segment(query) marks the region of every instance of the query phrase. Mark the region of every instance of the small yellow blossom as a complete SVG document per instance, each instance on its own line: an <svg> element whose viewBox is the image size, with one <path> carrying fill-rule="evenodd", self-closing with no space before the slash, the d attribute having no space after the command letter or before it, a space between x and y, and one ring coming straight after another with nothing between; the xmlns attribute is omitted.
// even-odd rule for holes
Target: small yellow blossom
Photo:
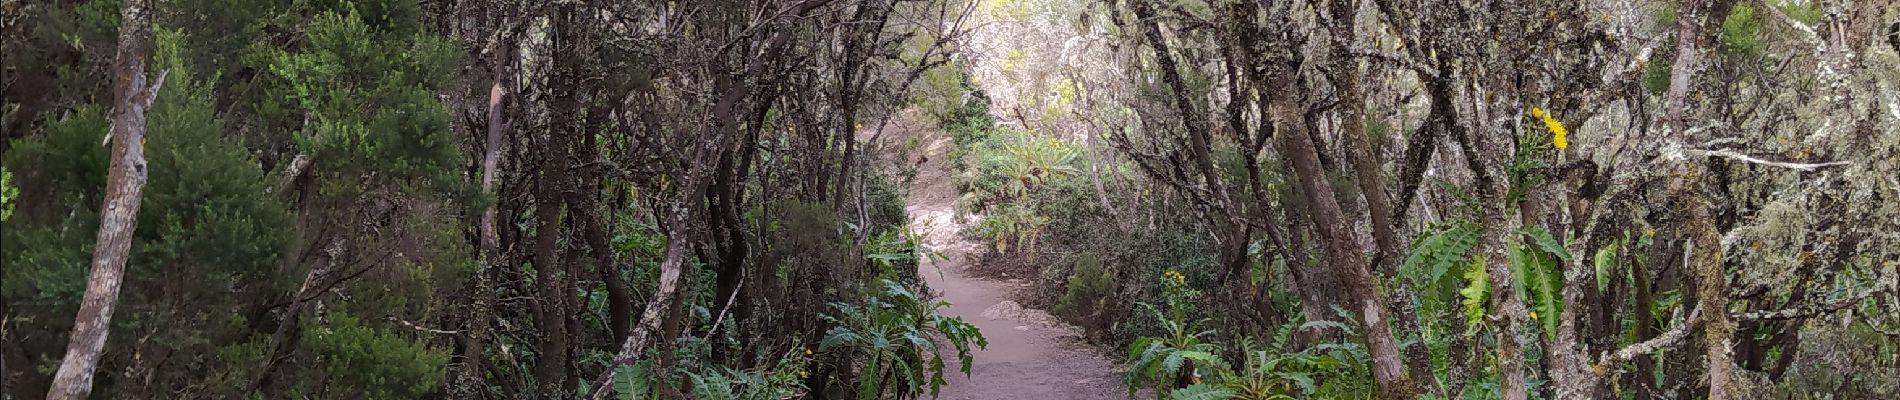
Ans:
<svg viewBox="0 0 1900 400"><path fill-rule="evenodd" d="M1552 133L1552 141L1553 147L1559 150L1566 149L1568 145L1567 136L1567 129L1556 119L1540 108L1534 107L1531 110L1531 114L1535 117L1541 120Z"/></svg>
<svg viewBox="0 0 1900 400"><path fill-rule="evenodd" d="M1538 318L1538 314L1534 311L1531 311L1529 315L1531 319L1535 320Z"/></svg>
<svg viewBox="0 0 1900 400"><path fill-rule="evenodd" d="M1164 280L1170 280L1177 284L1185 284L1185 275L1177 271L1171 270L1164 272Z"/></svg>
<svg viewBox="0 0 1900 400"><path fill-rule="evenodd" d="M809 348L805 348L807 349L804 349L804 354L808 355L812 355L813 353Z"/></svg>
<svg viewBox="0 0 1900 400"><path fill-rule="evenodd" d="M806 371L801 370L799 373L800 378L804 378L808 377L808 372Z"/></svg>
<svg viewBox="0 0 1900 400"><path fill-rule="evenodd" d="M1656 234L1656 230L1653 228L1646 228L1644 232L1644 236L1647 237L1654 237Z"/></svg>

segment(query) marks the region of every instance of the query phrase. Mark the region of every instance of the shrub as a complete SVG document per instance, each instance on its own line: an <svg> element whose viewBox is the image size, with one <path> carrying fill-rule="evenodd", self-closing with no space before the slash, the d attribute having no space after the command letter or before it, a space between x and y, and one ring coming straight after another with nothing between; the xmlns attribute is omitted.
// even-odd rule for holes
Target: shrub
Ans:
<svg viewBox="0 0 1900 400"><path fill-rule="evenodd" d="M420 341L368 326L358 319L347 314L334 314L328 324L314 324L305 328L303 346L315 356L314 366L324 373L306 380L299 389L303 396L314 398L349 399L403 399L420 397L438 386L449 357L446 350L433 348Z"/></svg>
<svg viewBox="0 0 1900 400"><path fill-rule="evenodd" d="M1107 327L1107 321L1103 317L1115 301L1116 285L1113 272L1106 269L1099 256L1084 254L1074 258L1071 263L1073 267L1068 277L1064 292L1054 308L1057 314L1078 322L1082 326L1090 330L1099 332Z"/></svg>

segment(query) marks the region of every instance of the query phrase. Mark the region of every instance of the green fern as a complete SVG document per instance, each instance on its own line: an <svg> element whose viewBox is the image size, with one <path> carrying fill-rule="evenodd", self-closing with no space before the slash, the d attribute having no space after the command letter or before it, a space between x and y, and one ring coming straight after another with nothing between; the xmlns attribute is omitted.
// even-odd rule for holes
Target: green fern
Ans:
<svg viewBox="0 0 1900 400"><path fill-rule="evenodd" d="M1532 238L1531 243L1518 243L1511 245L1509 255L1513 271L1513 278L1518 294L1529 302L1531 317L1541 323L1547 335L1555 336L1562 307L1562 276L1557 263L1571 257L1567 250L1546 231L1537 227L1529 227L1520 232Z"/></svg>
<svg viewBox="0 0 1900 400"><path fill-rule="evenodd" d="M1475 223L1465 222L1457 222L1419 239L1401 267L1402 274L1413 280L1415 285L1428 286L1440 280L1455 265L1465 259L1465 255L1478 241L1481 227Z"/></svg>
<svg viewBox="0 0 1900 400"><path fill-rule="evenodd" d="M1474 261L1467 265L1463 275L1467 284L1459 292L1465 311L1467 330L1474 328L1480 323L1486 312L1486 305L1489 299L1489 275L1486 269L1485 258L1481 255L1474 257Z"/></svg>
<svg viewBox="0 0 1900 400"><path fill-rule="evenodd" d="M647 384L648 382L645 376L645 368L631 365L622 365L616 368L613 387L615 391L617 400L639 400L645 398L649 388Z"/></svg>
<svg viewBox="0 0 1900 400"><path fill-rule="evenodd" d="M1234 398L1235 392L1217 385L1204 383L1193 385L1178 389L1172 391L1170 395L1171 400L1224 400Z"/></svg>

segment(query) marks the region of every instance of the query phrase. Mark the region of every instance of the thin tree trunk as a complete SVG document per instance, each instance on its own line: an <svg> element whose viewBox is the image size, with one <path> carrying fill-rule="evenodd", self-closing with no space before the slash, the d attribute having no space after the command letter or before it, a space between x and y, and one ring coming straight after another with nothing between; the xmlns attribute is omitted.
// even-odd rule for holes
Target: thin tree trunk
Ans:
<svg viewBox="0 0 1900 400"><path fill-rule="evenodd" d="M1292 167L1312 213L1314 225L1322 243L1329 264L1343 271L1342 280L1364 323L1367 346L1372 359L1373 376L1382 399L1409 399L1414 396L1413 387L1406 374L1402 355L1389 326L1387 309L1378 295L1377 284L1344 216L1333 190L1325 175L1300 108L1289 94L1295 93L1291 76L1274 78L1273 86L1280 95L1272 96L1269 103L1272 117L1278 125L1279 153Z"/></svg>
<svg viewBox="0 0 1900 400"><path fill-rule="evenodd" d="M286 368L291 368L291 361L301 340L303 331L302 317L309 301L317 296L313 292L324 290L323 283L336 270L345 248L343 238L333 236L327 240L320 251L320 258L306 275L299 289L293 293L271 338L272 351L263 368L258 385L263 397L269 399L288 398L291 384L287 377Z"/></svg>
<svg viewBox="0 0 1900 400"><path fill-rule="evenodd" d="M721 73L715 80L715 91L719 94L710 111L712 123L708 125L705 134L699 136L685 159L688 164L667 211L666 220L667 239L660 266L659 282L632 334L624 340L608 369L593 381L592 400L605 399L612 390L606 390L615 373L613 366L629 365L637 361L648 341L674 306L683 274L694 226L705 214L703 200L722 153L728 148L737 128L736 109L751 93L752 86L743 80L758 73L769 59L775 59L794 33L788 30L778 29L752 54L745 54L747 63L736 77ZM830 0L805 0L793 5L780 15L798 18L825 4Z"/></svg>
<svg viewBox="0 0 1900 400"><path fill-rule="evenodd" d="M134 233L147 175L143 149L147 112L166 76L162 71L148 88L145 76L152 38L152 5L150 0L125 0L121 5L121 25L114 67L114 97L113 122L107 140L111 141L111 154L105 199L100 212L100 223L86 289L77 313L65 355L50 387L47 398L51 400L84 399L88 397L97 365L107 339Z"/></svg>
<svg viewBox="0 0 1900 400"><path fill-rule="evenodd" d="M1699 309L1703 310L1703 340L1708 378L1707 400L1724 400L1734 397L1732 382L1734 363L1732 354L1728 349L1736 330L1735 323L1728 316L1728 295L1722 261L1720 234L1715 228L1710 203L1701 191L1695 189L1699 165L1678 157L1666 170L1672 172L1671 195L1676 213L1683 218L1681 234L1687 240L1685 251L1690 256L1690 264L1684 267L1694 275ZM1668 89L1665 94L1661 120L1668 136L1659 141L1678 147L1688 142L1688 95L1700 68L1698 59L1711 40L1714 24L1722 19L1732 4L1733 0L1689 0L1681 5L1682 14L1678 20L1677 53Z"/></svg>
<svg viewBox="0 0 1900 400"><path fill-rule="evenodd" d="M451 373L451 393L460 398L466 398L475 395L482 384L484 345L493 308L492 295L494 284L493 272L502 265L497 224L499 198L483 209L478 221L478 268L471 292L471 308L462 341L462 357ZM501 148L507 127L504 118L509 76L505 68L508 51L498 51L495 56L495 77L489 92L486 143L481 166L480 188L484 195L493 196L496 191L495 184L500 171Z"/></svg>
<svg viewBox="0 0 1900 400"><path fill-rule="evenodd" d="M611 235L607 218L602 216L600 200L602 189L599 182L605 182L607 178L601 172L602 161L595 135L587 135L578 150L581 154L579 159L586 160L591 167L584 169L584 174L576 192L569 195L570 209L577 225L583 230L583 238L595 260L595 266L607 292L609 314L607 323L615 341L620 340L631 334L633 313L632 290L622 278L615 252L610 243ZM597 131L610 111L599 106L588 113L588 131Z"/></svg>
<svg viewBox="0 0 1900 400"><path fill-rule="evenodd" d="M551 159L541 170L542 176L537 179L537 200L535 205L536 233L534 248L535 283L539 287L535 307L537 327L541 336L538 343L535 376L544 396L561 397L565 390L548 388L565 381L568 334L565 321L568 317L566 298L572 295L566 289L565 267L561 264L560 247L561 216L566 192L561 186L566 184L565 172L568 166L564 140L571 132L552 132L543 150Z"/></svg>
<svg viewBox="0 0 1900 400"><path fill-rule="evenodd" d="M1449 119L1446 127L1458 144L1468 169L1472 171L1483 203L1492 205L1484 208L1483 224L1486 229L1479 248L1486 258L1485 267L1490 282L1491 300L1489 305L1490 315L1495 316L1498 324L1497 353L1500 394L1503 400L1523 400L1528 398L1526 380L1527 368L1518 339L1522 336L1526 326L1533 326L1528 320L1528 309L1515 294L1513 272L1509 264L1507 254L1510 236L1516 234L1521 221L1508 215L1506 202L1507 184L1492 173L1502 169L1490 169L1480 160L1489 157L1501 157L1480 153L1472 135L1454 119ZM1449 84L1435 80L1445 91L1449 94Z"/></svg>

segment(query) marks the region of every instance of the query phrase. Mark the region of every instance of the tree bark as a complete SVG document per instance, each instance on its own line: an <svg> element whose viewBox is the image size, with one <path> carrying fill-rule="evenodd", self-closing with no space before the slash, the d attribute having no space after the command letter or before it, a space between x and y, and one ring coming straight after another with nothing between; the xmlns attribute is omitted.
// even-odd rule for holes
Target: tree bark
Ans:
<svg viewBox="0 0 1900 400"><path fill-rule="evenodd" d="M51 400L84 399L89 395L96 368L111 328L111 320L123 279L147 177L143 148L148 111L167 75L161 72L148 88L145 75L152 42L152 5L150 0L125 0L121 5L121 25L113 70L114 78L114 98L113 121L107 140L111 141L111 154L105 199L100 212L100 223L86 289L79 307L65 355L50 387L47 398Z"/></svg>
<svg viewBox="0 0 1900 400"><path fill-rule="evenodd" d="M1670 188L1673 213L1683 218L1681 228L1690 262L1685 268L1694 275L1699 309L1703 310L1703 341L1708 379L1707 400L1723 400L1735 397L1732 376L1735 365L1729 347L1737 328L1727 312L1729 301L1722 261L1720 234L1715 228L1710 203L1697 187L1700 169L1697 163L1678 157L1666 162L1668 171L1674 175ZM1667 135L1659 141L1667 146L1680 148L1688 143L1690 105L1687 100L1699 69L1699 57L1712 39L1715 24L1724 18L1733 0L1689 0L1682 4L1677 29L1677 55L1664 101L1661 121Z"/></svg>
<svg viewBox="0 0 1900 400"><path fill-rule="evenodd" d="M478 221L478 268L471 290L471 308L461 340L463 356L451 369L450 392L460 398L467 398L475 395L482 384L484 346L493 307L494 270L505 265L502 259L497 228L499 198L484 207ZM494 197L497 177L500 173L500 162L507 124L504 118L510 76L506 66L513 51L497 51L493 60L495 78L490 87L487 114L487 129L484 152L481 165L480 189L484 195Z"/></svg>
<svg viewBox="0 0 1900 400"><path fill-rule="evenodd" d="M1497 353L1500 395L1503 400L1525 400L1528 396L1526 381L1527 366L1518 339L1524 337L1525 326L1534 326L1528 319L1528 309L1515 294L1513 273L1507 255L1511 235L1516 235L1521 221L1509 215L1507 201L1508 183L1500 180L1495 173L1504 169L1487 166L1481 159L1508 159L1508 155L1481 153L1472 134L1455 119L1448 119L1445 127L1458 144L1467 168L1472 171L1482 202L1491 206L1484 208L1483 222L1485 232L1477 250L1486 257L1485 266L1490 284L1491 297L1488 314L1498 323ZM1450 84L1441 82L1447 90Z"/></svg>
<svg viewBox="0 0 1900 400"><path fill-rule="evenodd" d="M1294 170L1299 185L1312 211L1313 221L1329 264L1343 271L1343 282L1363 321L1368 350L1373 359L1373 374L1381 399L1409 399L1414 396L1413 387L1406 375L1398 345L1389 327L1386 308L1379 298L1377 284L1345 218L1318 158L1318 151L1312 141L1301 109L1288 94L1271 96L1270 105L1272 117L1278 125L1279 153ZM1272 84L1276 93L1296 93L1290 76L1275 77Z"/></svg>

